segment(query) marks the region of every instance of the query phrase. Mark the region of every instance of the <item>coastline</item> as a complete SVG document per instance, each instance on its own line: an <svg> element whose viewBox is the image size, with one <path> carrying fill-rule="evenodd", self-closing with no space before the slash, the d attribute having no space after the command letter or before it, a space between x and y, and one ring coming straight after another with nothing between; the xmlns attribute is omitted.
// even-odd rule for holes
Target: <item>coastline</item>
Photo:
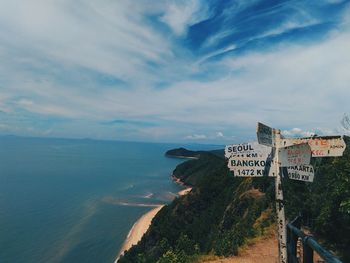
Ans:
<svg viewBox="0 0 350 263"><path fill-rule="evenodd" d="M150 226L153 219L157 214L165 205L150 205L153 206L157 206L151 210L140 217L134 224L130 230L122 246L114 263L117 263L119 259L124 253L125 251L129 250L132 246L137 244L141 239L142 237L147 231ZM192 189L193 188L189 186L184 183L178 178L176 177L172 174L172 178L174 182L186 188L181 190L176 194L179 196L183 196L189 193Z"/></svg>
<svg viewBox="0 0 350 263"><path fill-rule="evenodd" d="M165 155L166 157L171 158L187 159L199 160L198 159L200 158L198 157L193 156L189 156L173 155Z"/></svg>
<svg viewBox="0 0 350 263"><path fill-rule="evenodd" d="M173 174L172 173L172 177L171 175L173 181L178 184L182 186L182 187L186 187L184 189L179 191L178 194L180 196L182 196L188 194L192 189L192 187L188 185L187 185Z"/></svg>
<svg viewBox="0 0 350 263"><path fill-rule="evenodd" d="M140 217L135 223L130 230L127 237L122 246L115 261L115 263L119 260L120 256L122 256L127 249L128 251L131 247L139 242L144 234L145 233L146 233L152 221L152 220L156 215L164 206L165 205L159 205L155 208L154 208L145 214Z"/></svg>
<svg viewBox="0 0 350 263"><path fill-rule="evenodd" d="M192 189L193 188L189 185L187 185L177 177L173 174L171 176L173 181L177 184L181 185L181 186L186 188L184 189L179 191L178 194L180 196L182 196L188 194Z"/></svg>
<svg viewBox="0 0 350 263"><path fill-rule="evenodd" d="M165 205L157 205L157 207L151 210L145 214L140 217L134 224L130 230L122 246L114 263L117 263L120 257L121 256L134 245L135 245L140 241L142 237L147 231L150 226L153 219L157 214ZM186 185L186 188L178 192L178 196L183 196L189 193L192 189L192 187L187 187Z"/></svg>
<svg viewBox="0 0 350 263"><path fill-rule="evenodd" d="M178 195L181 196L188 194L192 189L192 187L188 187L188 188L182 190L178 192Z"/></svg>

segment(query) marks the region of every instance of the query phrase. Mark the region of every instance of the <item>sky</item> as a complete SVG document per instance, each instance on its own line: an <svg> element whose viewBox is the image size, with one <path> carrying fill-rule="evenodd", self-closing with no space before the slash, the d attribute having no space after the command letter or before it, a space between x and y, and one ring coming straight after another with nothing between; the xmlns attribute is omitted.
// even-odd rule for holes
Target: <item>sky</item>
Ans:
<svg viewBox="0 0 350 263"><path fill-rule="evenodd" d="M105 139L134 141L208 143L237 143L256 139L256 123L261 122L281 130L286 137L346 133L341 127L341 118L350 112L350 1L334 0L291 1L253 0L165 0L161 1L143 0L10 0L0 0L0 135Z"/></svg>

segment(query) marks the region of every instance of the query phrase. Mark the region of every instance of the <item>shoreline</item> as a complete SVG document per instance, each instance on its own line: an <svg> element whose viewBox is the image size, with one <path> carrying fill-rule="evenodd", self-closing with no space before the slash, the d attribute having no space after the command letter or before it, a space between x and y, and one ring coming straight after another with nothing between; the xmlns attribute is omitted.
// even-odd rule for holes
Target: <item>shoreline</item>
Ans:
<svg viewBox="0 0 350 263"><path fill-rule="evenodd" d="M182 190L178 192L179 197L180 196L183 196L189 193L192 189L192 187L188 187L188 188Z"/></svg>
<svg viewBox="0 0 350 263"><path fill-rule="evenodd" d="M186 184L182 181L181 180L181 179L177 177L173 174L171 176L173 181L177 184L185 188L185 189L179 191L178 194L180 196L184 195L191 191L192 190L192 186Z"/></svg>
<svg viewBox="0 0 350 263"><path fill-rule="evenodd" d="M173 155L165 155L166 157L171 158L186 159L198 160L200 158L198 157L193 156L189 156Z"/></svg>
<svg viewBox="0 0 350 263"><path fill-rule="evenodd" d="M115 263L119 260L120 256L122 256L126 250L129 250L132 246L137 244L141 239L144 234L145 233L146 233L148 229L151 224L152 220L156 215L165 205L159 205L155 208L154 208L143 215L136 221L130 230L119 252L116 261L115 259Z"/></svg>
<svg viewBox="0 0 350 263"><path fill-rule="evenodd" d="M144 234L146 233L150 226L153 219L158 213L165 205L153 205L156 206L156 207L141 216L134 224L130 230L122 246L114 263L117 263L119 259L124 253L125 251L129 250L132 246L137 244L141 239ZM185 184L178 178L173 175L172 174L172 178L174 182L186 188L181 190L176 194L179 196L183 196L189 193L192 189L193 188Z"/></svg>
<svg viewBox="0 0 350 263"><path fill-rule="evenodd" d="M182 190L181 190L177 193L179 196L183 196L187 194L192 190L192 186L187 185L178 178L173 174L172 173L172 177L171 175L173 181L178 184L182 186L182 187L186 187Z"/></svg>

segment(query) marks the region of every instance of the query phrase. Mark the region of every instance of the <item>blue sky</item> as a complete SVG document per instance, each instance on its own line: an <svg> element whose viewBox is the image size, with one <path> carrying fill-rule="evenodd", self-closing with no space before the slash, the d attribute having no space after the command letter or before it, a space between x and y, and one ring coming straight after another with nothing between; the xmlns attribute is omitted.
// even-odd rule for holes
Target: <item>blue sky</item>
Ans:
<svg viewBox="0 0 350 263"><path fill-rule="evenodd" d="M233 1L196 0L178 1L124 0L74 0L0 0L0 134L12 134L26 136L34 136L170 142L231 143L255 139L255 129L257 120L280 129L288 136L303 136L311 133L324 134L345 133L339 126L343 115L350 112L350 2L338 0L298 1L239 0Z"/></svg>

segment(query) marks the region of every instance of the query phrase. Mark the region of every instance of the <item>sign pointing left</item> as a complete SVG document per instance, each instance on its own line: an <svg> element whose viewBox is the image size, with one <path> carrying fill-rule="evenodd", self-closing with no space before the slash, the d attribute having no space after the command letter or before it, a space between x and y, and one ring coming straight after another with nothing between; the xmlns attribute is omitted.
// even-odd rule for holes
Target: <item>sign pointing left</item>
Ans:
<svg viewBox="0 0 350 263"><path fill-rule="evenodd" d="M225 148L225 156L227 159L234 156L243 156L250 157L249 153L250 154L259 154L259 153L267 155L271 153L271 148L260 144L256 142L249 142L251 143L246 143L231 145L227 145Z"/></svg>
<svg viewBox="0 0 350 263"><path fill-rule="evenodd" d="M267 146L261 145L256 142L247 143L232 145L227 145L225 148L225 156L228 160L228 168L233 172L234 176L243 177L254 177L271 176L275 176L275 169L272 168L271 156L272 148Z"/></svg>

